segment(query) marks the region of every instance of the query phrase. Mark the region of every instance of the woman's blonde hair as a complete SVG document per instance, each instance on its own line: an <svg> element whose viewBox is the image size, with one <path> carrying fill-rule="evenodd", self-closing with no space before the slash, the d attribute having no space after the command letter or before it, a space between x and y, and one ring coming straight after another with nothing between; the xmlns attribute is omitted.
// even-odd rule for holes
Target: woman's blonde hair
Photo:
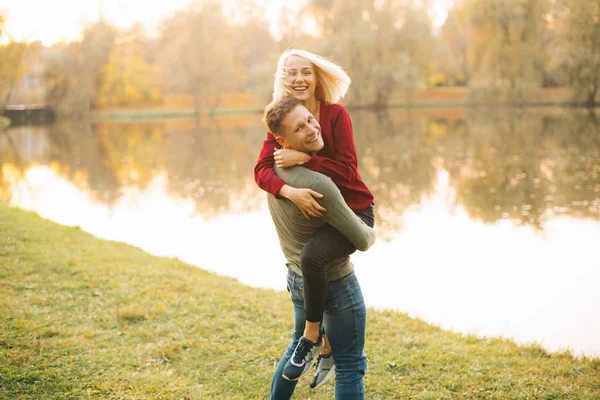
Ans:
<svg viewBox="0 0 600 400"><path fill-rule="evenodd" d="M314 67L317 78L317 85L315 91L315 97L319 100L329 103L337 103L347 93L351 80L347 73L338 65L322 57L307 51L298 49L288 49L282 53L279 59L275 76L273 98L275 101L281 97L289 95L288 86L285 79L286 77L284 65L287 58L291 56L299 56L311 62Z"/></svg>

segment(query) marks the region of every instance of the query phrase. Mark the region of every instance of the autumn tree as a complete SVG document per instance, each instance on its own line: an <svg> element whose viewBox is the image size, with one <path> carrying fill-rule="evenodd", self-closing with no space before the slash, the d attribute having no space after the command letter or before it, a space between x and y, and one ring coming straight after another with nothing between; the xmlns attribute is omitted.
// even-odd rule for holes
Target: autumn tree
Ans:
<svg viewBox="0 0 600 400"><path fill-rule="evenodd" d="M4 109L10 100L12 94L16 86L25 74L27 69L26 56L30 46L26 43L22 42L15 42L4 30L4 18L0 14L0 40L7 38L8 40L6 44L0 44L0 115L3 114Z"/></svg>
<svg viewBox="0 0 600 400"><path fill-rule="evenodd" d="M518 101L535 100L539 95L538 90L542 82L540 50L542 33L546 25L544 16L547 10L546 0L465 0L458 5L465 8L461 10L463 17L462 23L468 27L469 42L468 57L471 76L469 84L471 101L482 101Z"/></svg>
<svg viewBox="0 0 600 400"><path fill-rule="evenodd" d="M154 48L151 43L146 37L143 28L139 23L124 32L121 32L116 39L109 58L101 72L100 86L95 99L95 103L98 107L143 106L159 104L162 99L163 78L156 62Z"/></svg>
<svg viewBox="0 0 600 400"><path fill-rule="evenodd" d="M259 95L262 100L263 98L266 105L271 99L273 91L273 78L278 58L280 53L276 42L267 29L268 24L257 16L249 18L246 23L234 27L237 52L236 61L240 63L238 67L240 70L238 88L242 91Z"/></svg>
<svg viewBox="0 0 600 400"><path fill-rule="evenodd" d="M592 106L596 104L596 96L600 88L600 0L558 0L554 3L552 28L557 32L558 52L555 62L562 75L562 81L567 83L571 87L577 100L583 100L587 106Z"/></svg>
<svg viewBox="0 0 600 400"><path fill-rule="evenodd" d="M441 67L447 78L450 84L458 84L463 85L469 82L468 50L469 40L466 27L459 21L463 18L460 14L462 10L459 8L450 9L440 32L441 58Z"/></svg>
<svg viewBox="0 0 600 400"><path fill-rule="evenodd" d="M423 83L431 61L427 50L432 46L432 36L430 23L424 9L420 9L410 2L394 0L375 1L355 0L350 1L330 0L313 0L309 4L312 15L320 28L319 37L314 40L314 47L318 53L331 58L342 65L348 72L353 80L350 98L352 104L384 106L388 104L395 90L410 90Z"/></svg>
<svg viewBox="0 0 600 400"><path fill-rule="evenodd" d="M234 32L223 12L220 4L215 2L203 2L192 7L187 10L178 12L168 19L164 21L161 30L161 59L165 63L164 68L168 75L170 86L173 90L190 93L194 93L196 109L199 113L202 98L211 99L211 109L217 106L224 91L231 89L243 73L240 69L236 59L237 51Z"/></svg>
<svg viewBox="0 0 600 400"><path fill-rule="evenodd" d="M99 22L86 28L82 42L65 44L55 47L47 57L45 79L47 89L46 94L46 102L54 108L59 114L70 115L88 113L94 106L94 99L102 84L102 72L111 54L116 34L113 27L103 22Z"/></svg>

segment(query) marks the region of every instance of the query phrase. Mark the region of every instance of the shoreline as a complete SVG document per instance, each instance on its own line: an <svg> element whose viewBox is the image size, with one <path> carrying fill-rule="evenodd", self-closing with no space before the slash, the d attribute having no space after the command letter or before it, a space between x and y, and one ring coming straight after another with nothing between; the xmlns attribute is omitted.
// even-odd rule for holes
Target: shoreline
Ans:
<svg viewBox="0 0 600 400"><path fill-rule="evenodd" d="M153 256L127 244L99 239L75 227L66 227L41 218L34 213L0 204L0 259L4 267L0 272L0 302L4 310L0 317L0 355L9 362L0 364L0 398L38 398L68 395L72 397L136 397L247 398L267 393L274 365L287 344L291 326L291 309L287 293L249 287L232 278L220 276L171 258ZM370 360L365 386L369 398L402 398L418 396L425 390L433 398L513 398L517 397L552 398L596 398L600 396L600 358L575 357L569 352L551 353L536 345L519 345L508 339L457 334L395 311L368 309L367 350ZM297 398L332 398L333 385L329 384L317 391L310 391L302 380L297 392Z"/></svg>
<svg viewBox="0 0 600 400"><path fill-rule="evenodd" d="M499 108L506 109L517 108L521 109L534 108L544 108L549 107L553 108L587 110L600 110L600 105L591 108L577 103L548 102L526 103L516 103L510 104L498 102L499 103L443 103L391 104L385 107L353 105L345 107L351 111L356 110L375 111L390 111L396 109L420 110L425 109L478 109ZM145 121L152 120L179 119L195 119L197 115L194 109L141 109L133 110L127 109L103 111L94 111L90 113L91 120L95 122L110 121L141 120ZM199 118L212 118L226 116L253 115L262 114L263 109L258 107L250 107L248 108L219 108L212 111L202 110Z"/></svg>

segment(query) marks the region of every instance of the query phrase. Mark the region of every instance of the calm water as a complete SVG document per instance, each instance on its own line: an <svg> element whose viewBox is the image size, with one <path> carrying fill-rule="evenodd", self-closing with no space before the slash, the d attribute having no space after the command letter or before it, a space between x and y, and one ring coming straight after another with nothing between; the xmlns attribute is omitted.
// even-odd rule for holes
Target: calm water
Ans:
<svg viewBox="0 0 600 400"><path fill-rule="evenodd" d="M551 351L569 348L576 354L600 355L600 261L596 247L600 239L600 115L553 109L515 110L395 110L383 114L352 111L361 175L375 195L378 241L368 252L355 255L354 262L369 306L393 308L456 331L515 338L518 342L538 342ZM265 196L254 184L252 170L265 133L259 114L210 120L115 123L64 122L50 127L17 127L0 134L0 201L33 211L60 224L77 225L99 237L124 241L158 255L173 256L217 273L234 276L249 285L285 289L284 260L266 207Z"/></svg>

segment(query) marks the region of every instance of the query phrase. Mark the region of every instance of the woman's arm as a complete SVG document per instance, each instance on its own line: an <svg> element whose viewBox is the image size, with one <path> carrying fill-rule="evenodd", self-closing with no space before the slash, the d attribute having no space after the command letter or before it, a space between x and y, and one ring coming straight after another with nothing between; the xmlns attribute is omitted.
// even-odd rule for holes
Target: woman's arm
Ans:
<svg viewBox="0 0 600 400"><path fill-rule="evenodd" d="M323 193L323 198L318 201L329 210L324 216L323 219L339 231L360 251L367 251L374 243L376 238L374 230L363 222L348 206L338 188L331 179L327 179L322 174L311 186L313 189Z"/></svg>
<svg viewBox="0 0 600 400"><path fill-rule="evenodd" d="M255 181L260 188L276 197L277 197L279 190L286 184L275 174L274 167L275 164L273 154L278 144L272 133L268 132L267 137L264 141L254 169L254 173Z"/></svg>
<svg viewBox="0 0 600 400"><path fill-rule="evenodd" d="M300 210L307 219L311 215L321 217L326 210L314 199L322 197L319 193L309 189L303 188L295 188L288 185L276 175L274 168L275 164L273 154L278 144L276 140L272 134L268 131L267 138L263 143L254 171L255 181L260 188L276 197L282 197L291 200Z"/></svg>
<svg viewBox="0 0 600 400"><path fill-rule="evenodd" d="M322 173L330 177L336 185L340 182L348 182L352 183L358 178L358 165L351 120L349 115L343 107L339 105L339 111L332 121L332 130L334 141L334 148L335 154L333 159L324 157L314 154L310 160L303 165L314 171Z"/></svg>

